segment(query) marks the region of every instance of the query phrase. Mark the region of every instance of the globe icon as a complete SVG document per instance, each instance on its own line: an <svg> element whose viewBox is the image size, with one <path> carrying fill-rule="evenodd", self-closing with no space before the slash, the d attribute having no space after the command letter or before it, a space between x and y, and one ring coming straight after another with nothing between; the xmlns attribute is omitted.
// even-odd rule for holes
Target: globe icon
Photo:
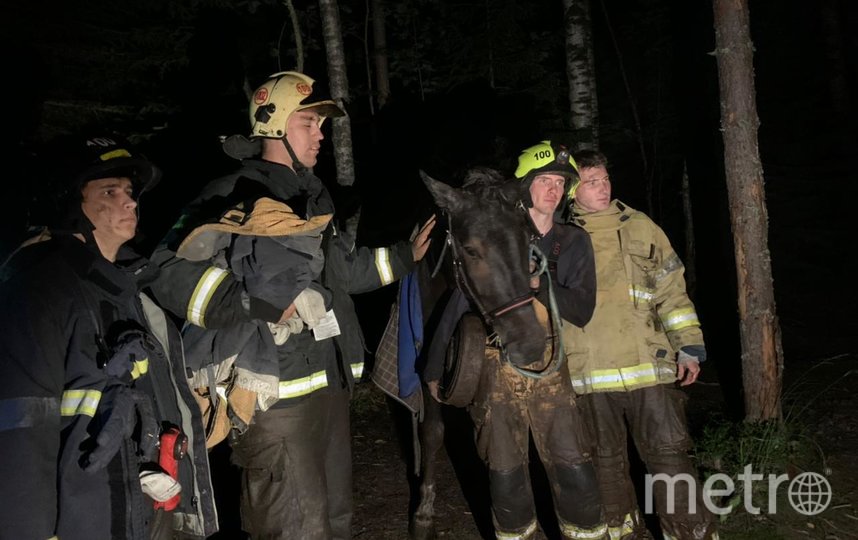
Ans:
<svg viewBox="0 0 858 540"><path fill-rule="evenodd" d="M823 476L815 472L805 472L796 476L790 483L788 489L788 495L789 501L793 508L799 513L808 516L816 515L824 511L830 503L832 498L832 491L829 481Z"/></svg>

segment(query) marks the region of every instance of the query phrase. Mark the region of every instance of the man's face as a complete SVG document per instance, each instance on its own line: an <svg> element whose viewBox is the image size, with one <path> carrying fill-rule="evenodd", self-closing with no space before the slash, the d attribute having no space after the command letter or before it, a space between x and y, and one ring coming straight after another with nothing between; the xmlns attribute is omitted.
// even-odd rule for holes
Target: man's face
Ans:
<svg viewBox="0 0 858 540"><path fill-rule="evenodd" d="M531 198L533 202L532 210L541 214L548 215L552 215L565 195L564 191L565 179L563 176L555 174L541 174L534 177L529 189Z"/></svg>
<svg viewBox="0 0 858 540"><path fill-rule="evenodd" d="M595 167L582 168L579 172L580 176L580 183L575 193L575 199L578 205L587 212L595 212L607 209L610 205L611 197L611 186L609 176L605 167L600 165Z"/></svg>
<svg viewBox="0 0 858 540"><path fill-rule="evenodd" d="M321 141L324 137L319 126L320 121L320 117L316 112L310 111L298 111L291 115L287 123L287 139L298 159L303 165L309 168L313 167L316 163Z"/></svg>
<svg viewBox="0 0 858 540"><path fill-rule="evenodd" d="M82 189L82 200L81 207L84 214L94 226L93 234L100 248L106 247L117 248L126 242L134 238L137 226L136 202L133 197L132 181L127 178L104 178L88 181Z"/></svg>

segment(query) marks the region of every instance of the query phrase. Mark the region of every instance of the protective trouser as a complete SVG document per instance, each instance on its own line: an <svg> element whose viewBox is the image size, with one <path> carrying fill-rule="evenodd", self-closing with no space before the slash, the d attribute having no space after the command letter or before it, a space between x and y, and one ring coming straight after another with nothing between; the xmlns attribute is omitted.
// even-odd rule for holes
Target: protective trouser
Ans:
<svg viewBox="0 0 858 540"><path fill-rule="evenodd" d="M701 487L695 470L687 452L691 446L685 418L685 402L687 398L684 392L670 385L657 385L627 392L589 393L578 400L596 440L597 449L594 461L598 472L603 507L612 539L646 538L648 533L639 512L633 483L630 476L627 452L626 422L630 431L635 445L650 475L656 509L665 538L704 540L717 538L716 528L711 515L703 504Z"/></svg>
<svg viewBox="0 0 858 540"><path fill-rule="evenodd" d="M478 452L489 468L489 484L496 535L500 539L530 538L536 530L537 522L528 469L529 434L531 433L551 485L556 515L565 538L602 538L606 530L601 515L598 485L579 411L575 403L569 380L563 369L542 379L529 378L517 373L508 363L500 361L497 349L489 348L474 404L468 409L476 428Z"/></svg>
<svg viewBox="0 0 858 540"><path fill-rule="evenodd" d="M254 422L240 438L232 443L233 462L242 468L241 491L241 511L242 527L255 540L322 540L351 538L352 498L352 471L349 414L349 391L344 388L326 388L310 394L308 398L290 407L270 409L256 414Z"/></svg>

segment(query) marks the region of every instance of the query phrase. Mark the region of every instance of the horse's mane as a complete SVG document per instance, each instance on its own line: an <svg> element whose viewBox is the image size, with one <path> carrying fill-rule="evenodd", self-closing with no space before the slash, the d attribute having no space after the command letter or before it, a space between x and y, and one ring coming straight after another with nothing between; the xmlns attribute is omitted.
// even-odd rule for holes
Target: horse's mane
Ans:
<svg viewBox="0 0 858 540"><path fill-rule="evenodd" d="M463 190L475 196L484 201L488 200L496 202L503 205L513 205L516 201L516 191L517 187L514 179L507 178L498 170L487 167L475 167L470 169L466 172L463 184Z"/></svg>

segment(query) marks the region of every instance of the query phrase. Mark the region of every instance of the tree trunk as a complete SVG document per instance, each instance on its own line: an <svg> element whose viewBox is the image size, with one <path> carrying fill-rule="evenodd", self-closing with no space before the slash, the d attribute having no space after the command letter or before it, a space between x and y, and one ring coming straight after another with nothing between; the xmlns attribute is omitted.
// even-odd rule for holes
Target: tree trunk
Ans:
<svg viewBox="0 0 858 540"><path fill-rule="evenodd" d="M696 296L696 287L697 283L696 268L696 246L694 232L693 211L691 202L690 189L687 168L687 163L684 162L681 186L683 215L684 215L685 249L684 257L685 265L685 276L687 287L687 291L690 298L694 300Z"/></svg>
<svg viewBox="0 0 858 540"><path fill-rule="evenodd" d="M768 223L762 167L760 160L757 134L759 123L756 106L753 76L753 46L750 35L747 0L714 0L714 19L716 38L716 51L721 101L721 126L724 143L726 176L738 280L738 300L742 353L743 379L746 420L755 421L781 418L781 393L783 358L779 326L776 313L767 232Z"/></svg>
<svg viewBox="0 0 858 540"><path fill-rule="evenodd" d="M598 105L591 29L590 8L590 0L563 0L565 17L566 56L571 112L571 123L577 148L590 149L598 148Z"/></svg>
<svg viewBox="0 0 858 540"><path fill-rule="evenodd" d="M834 112L838 114L845 114L849 112L850 97L847 80L848 68L844 52L843 26L841 20L841 2L834 0L825 0L819 4L825 48L825 57L828 74L828 79L830 98L830 102Z"/></svg>
<svg viewBox="0 0 858 540"><path fill-rule="evenodd" d="M325 44L331 95L335 102L344 110L349 98L349 90L343 42L340 23L338 7L336 0L319 0L324 39ZM353 155L353 150L349 117L333 118L333 140L334 152L337 174L337 182L341 185L353 185L355 177Z"/></svg>
<svg viewBox="0 0 858 540"><path fill-rule="evenodd" d="M372 27L373 31L375 76L378 99L378 105L379 109L383 108L390 96L390 86L386 38L385 15L383 0L372 0Z"/></svg>
<svg viewBox="0 0 858 540"><path fill-rule="evenodd" d="M304 69L304 56L303 43L301 31L297 13L294 7L292 0L284 0L284 3L289 13L294 37L295 38L296 56L295 61L296 71L303 73ZM282 47L282 30L281 32L281 39L278 43L278 48ZM282 52L280 52L278 56L278 66L282 58Z"/></svg>

